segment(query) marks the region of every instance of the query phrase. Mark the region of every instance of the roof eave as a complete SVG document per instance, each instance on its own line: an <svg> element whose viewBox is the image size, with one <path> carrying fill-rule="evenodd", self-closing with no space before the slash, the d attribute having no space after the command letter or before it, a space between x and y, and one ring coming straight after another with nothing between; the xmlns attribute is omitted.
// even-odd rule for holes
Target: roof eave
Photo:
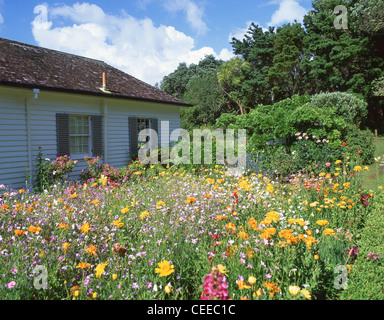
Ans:
<svg viewBox="0 0 384 320"><path fill-rule="evenodd" d="M162 100L147 98L132 96L124 95L113 92L109 93L101 91L100 92L84 90L80 90L60 87L56 87L30 84L26 83L15 82L0 80L0 85L13 87L20 88L28 88L32 89L36 88L37 89L55 92L59 92L86 95L104 97L121 99L141 101L157 103L166 104L176 105L184 107L193 107L193 105L183 102L179 102L166 100Z"/></svg>

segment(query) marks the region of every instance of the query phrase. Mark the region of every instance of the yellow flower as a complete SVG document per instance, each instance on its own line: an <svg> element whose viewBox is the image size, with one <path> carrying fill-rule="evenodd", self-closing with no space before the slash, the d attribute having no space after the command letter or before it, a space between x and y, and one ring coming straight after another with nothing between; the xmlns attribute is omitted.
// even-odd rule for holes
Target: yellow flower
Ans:
<svg viewBox="0 0 384 320"><path fill-rule="evenodd" d="M332 229L328 228L323 231L323 235L328 235L332 236L335 235L335 231Z"/></svg>
<svg viewBox="0 0 384 320"><path fill-rule="evenodd" d="M226 267L220 264L218 265L216 266L218 267L212 267L214 268L212 269L217 268L220 273L224 275L227 275L228 271L227 272Z"/></svg>
<svg viewBox="0 0 384 320"><path fill-rule="evenodd" d="M296 286L289 286L289 291L291 295L296 296L300 291L300 287Z"/></svg>
<svg viewBox="0 0 384 320"><path fill-rule="evenodd" d="M119 218L119 219L113 221L113 222L111 223L119 228L123 227L124 223L121 222L121 219L123 218Z"/></svg>
<svg viewBox="0 0 384 320"><path fill-rule="evenodd" d="M92 296L94 299L97 298L97 293L95 291L92 295Z"/></svg>
<svg viewBox="0 0 384 320"><path fill-rule="evenodd" d="M318 220L316 223L321 226L324 226L329 224L330 223L326 220Z"/></svg>
<svg viewBox="0 0 384 320"><path fill-rule="evenodd" d="M140 216L141 220L143 220L149 216L149 212L146 210L142 212L141 211Z"/></svg>
<svg viewBox="0 0 384 320"><path fill-rule="evenodd" d="M266 214L266 218L271 220L276 223L277 222L280 220L279 217L278 212L274 211L272 211Z"/></svg>
<svg viewBox="0 0 384 320"><path fill-rule="evenodd" d="M256 283L256 278L252 276L249 276L248 281L251 285L252 284Z"/></svg>
<svg viewBox="0 0 384 320"><path fill-rule="evenodd" d="M259 297L263 296L263 291L260 287L256 292L254 292L253 296Z"/></svg>
<svg viewBox="0 0 384 320"><path fill-rule="evenodd" d="M130 208L127 207L123 208L120 212L124 214L125 214L130 210L128 209Z"/></svg>
<svg viewBox="0 0 384 320"><path fill-rule="evenodd" d="M113 274L112 277L113 281L114 280L117 278L117 274Z"/></svg>
<svg viewBox="0 0 384 320"><path fill-rule="evenodd" d="M165 286L165 289L164 289L167 294L169 294L172 290L172 289L171 285L169 285Z"/></svg>
<svg viewBox="0 0 384 320"><path fill-rule="evenodd" d="M85 233L86 235L90 229L91 229L89 223L85 223L80 229L81 229L81 231Z"/></svg>
<svg viewBox="0 0 384 320"><path fill-rule="evenodd" d="M108 263L106 261L105 263L99 264L97 265L95 269L96 273L96 278L99 278L105 271L105 267L106 267Z"/></svg>
<svg viewBox="0 0 384 320"><path fill-rule="evenodd" d="M355 166L354 169L354 171L358 171L357 172L362 170L362 167L360 166Z"/></svg>
<svg viewBox="0 0 384 320"><path fill-rule="evenodd" d="M100 201L98 200L93 200L92 203L93 204L96 206L100 204Z"/></svg>
<svg viewBox="0 0 384 320"><path fill-rule="evenodd" d="M315 254L317 255L314 255L314 259L317 260L319 259L319 255Z"/></svg>
<svg viewBox="0 0 384 320"><path fill-rule="evenodd" d="M266 191L272 194L274 193L274 188L272 184L268 184L266 188Z"/></svg>
<svg viewBox="0 0 384 320"><path fill-rule="evenodd" d="M300 291L304 296L305 298L309 300L311 299L311 295L309 291L307 289L303 289Z"/></svg>
<svg viewBox="0 0 384 320"><path fill-rule="evenodd" d="M155 268L155 273L159 273L159 275L160 277L167 276L173 273L174 271L174 265L171 265L168 261L164 260L162 262L158 263L159 268Z"/></svg>
<svg viewBox="0 0 384 320"><path fill-rule="evenodd" d="M164 207L165 206L165 202L162 201L158 201L156 205L156 208L159 209L160 207Z"/></svg>
<svg viewBox="0 0 384 320"><path fill-rule="evenodd" d="M341 160L337 160L335 163L336 164L342 163L342 161Z"/></svg>
<svg viewBox="0 0 384 320"><path fill-rule="evenodd" d="M66 243L63 244L62 247L65 251L69 249L68 248L72 245L71 244L66 242Z"/></svg>
<svg viewBox="0 0 384 320"><path fill-rule="evenodd" d="M102 174L101 175L99 181L103 186L106 186L108 181L108 178Z"/></svg>

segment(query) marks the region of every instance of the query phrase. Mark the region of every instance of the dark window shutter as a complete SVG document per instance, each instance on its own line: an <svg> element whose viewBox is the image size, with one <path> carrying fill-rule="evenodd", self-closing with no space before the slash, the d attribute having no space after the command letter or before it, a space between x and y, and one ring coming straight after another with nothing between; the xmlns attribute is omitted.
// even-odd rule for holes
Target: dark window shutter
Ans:
<svg viewBox="0 0 384 320"><path fill-rule="evenodd" d="M129 117L128 120L129 140L129 151L131 155L131 156L139 154L138 153L138 145L137 118L135 117Z"/></svg>
<svg viewBox="0 0 384 320"><path fill-rule="evenodd" d="M60 113L56 113L56 124L57 146L57 156L68 155L70 155L70 147L69 126L69 114Z"/></svg>
<svg viewBox="0 0 384 320"><path fill-rule="evenodd" d="M95 115L91 117L92 127L92 156L94 157L99 156L100 158L103 154L103 131L102 116L100 115Z"/></svg>

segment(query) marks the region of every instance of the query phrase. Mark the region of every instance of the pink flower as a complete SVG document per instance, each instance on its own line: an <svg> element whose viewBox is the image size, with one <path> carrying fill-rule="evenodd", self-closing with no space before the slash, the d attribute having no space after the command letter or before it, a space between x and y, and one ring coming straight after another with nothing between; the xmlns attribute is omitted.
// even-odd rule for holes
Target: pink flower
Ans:
<svg viewBox="0 0 384 320"><path fill-rule="evenodd" d="M16 282L14 281L9 282L11 283L6 284L6 287L10 289L12 289L16 284Z"/></svg>
<svg viewBox="0 0 384 320"><path fill-rule="evenodd" d="M327 162L326 165L326 167L330 167L331 165L331 163Z"/></svg>
<svg viewBox="0 0 384 320"><path fill-rule="evenodd" d="M211 273L204 278L203 291L201 295L201 300L229 300L229 296L227 288L228 288L228 284L224 275L220 273L218 269L214 268Z"/></svg>

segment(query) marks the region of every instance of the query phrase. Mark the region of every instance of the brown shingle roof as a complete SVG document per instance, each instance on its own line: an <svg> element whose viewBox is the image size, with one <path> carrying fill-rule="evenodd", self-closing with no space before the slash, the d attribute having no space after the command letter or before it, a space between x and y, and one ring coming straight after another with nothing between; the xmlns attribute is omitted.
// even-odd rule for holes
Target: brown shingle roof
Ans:
<svg viewBox="0 0 384 320"><path fill-rule="evenodd" d="M191 106L178 99L101 61L26 44L2 38L0 38L0 85L6 85L31 88L78 93L130 99L150 101L175 104L185 106ZM103 92L101 89L103 84L103 73L106 73L106 88L110 93Z"/></svg>

